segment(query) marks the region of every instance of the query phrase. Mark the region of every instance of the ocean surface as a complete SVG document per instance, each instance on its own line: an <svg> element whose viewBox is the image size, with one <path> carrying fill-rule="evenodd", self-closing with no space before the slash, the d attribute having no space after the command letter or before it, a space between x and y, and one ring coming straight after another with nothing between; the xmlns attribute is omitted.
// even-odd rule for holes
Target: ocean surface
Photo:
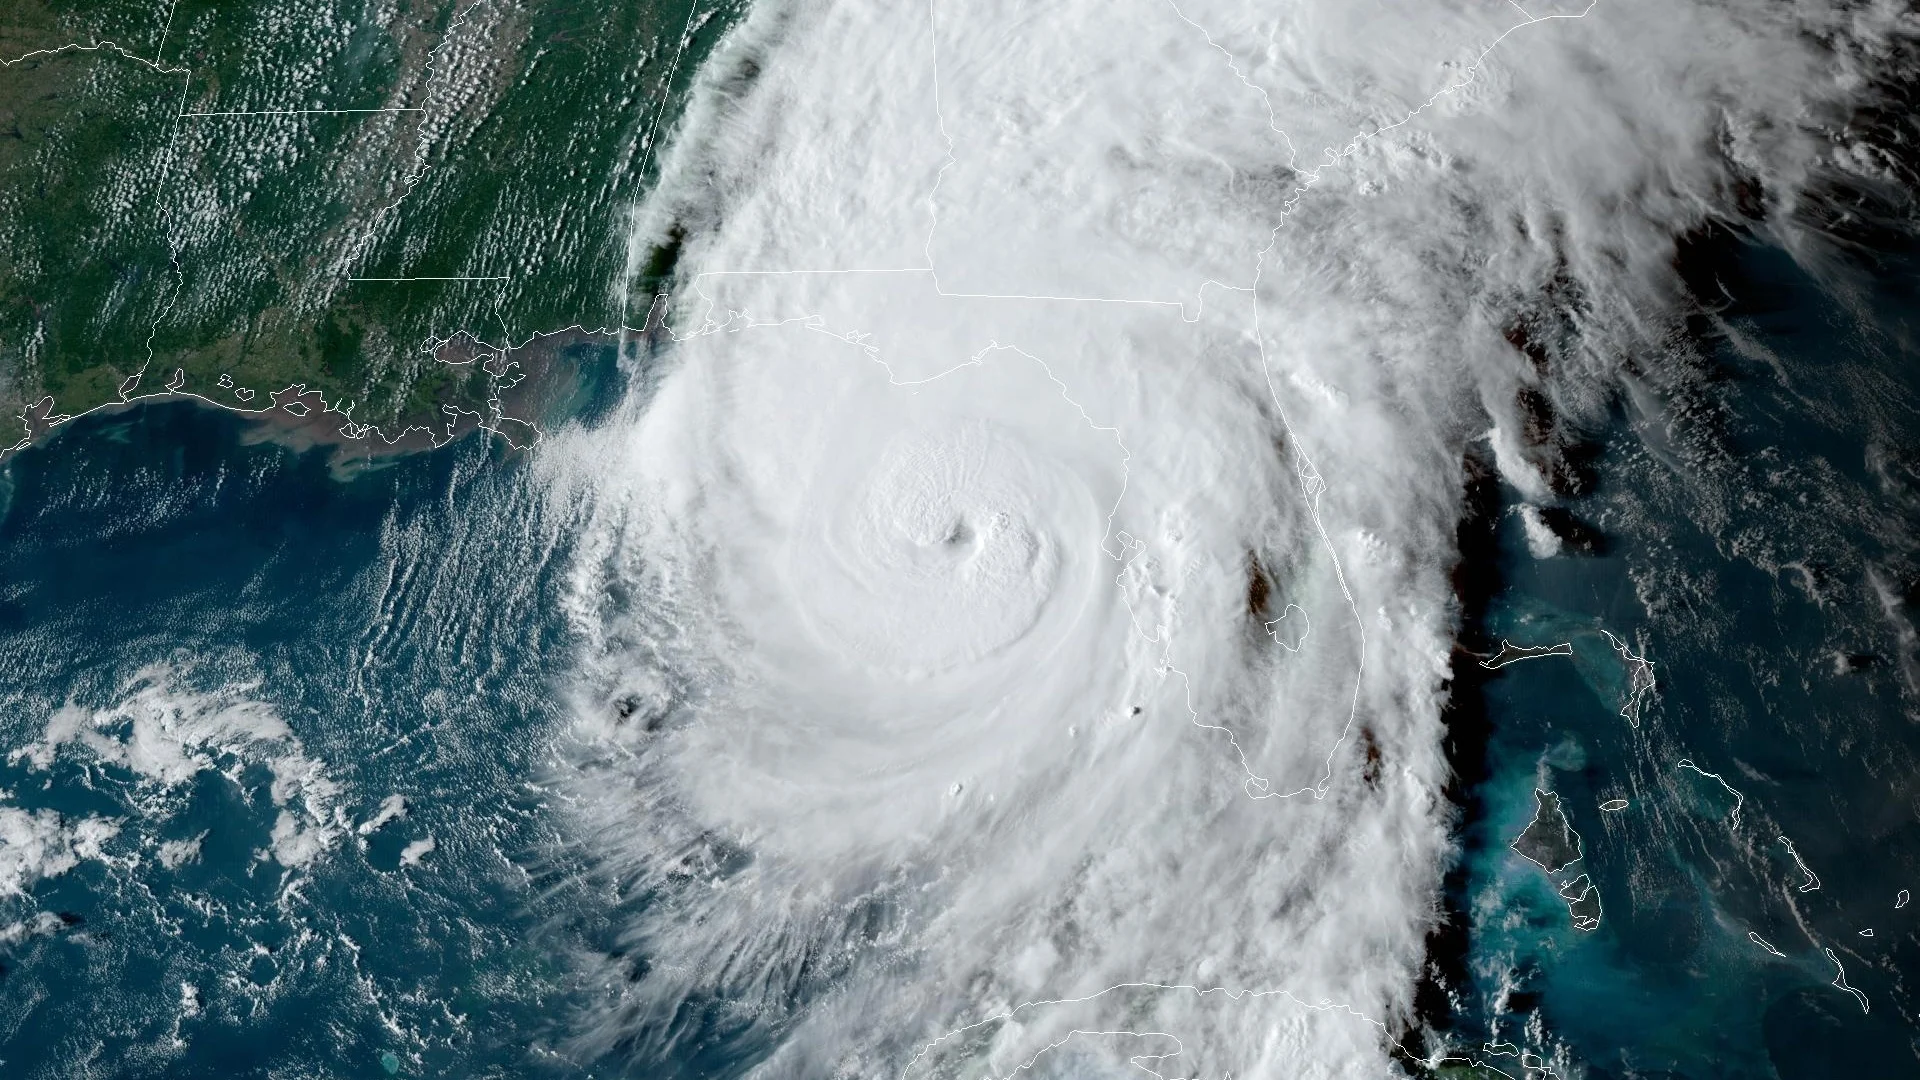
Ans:
<svg viewBox="0 0 1920 1080"><path fill-rule="evenodd" d="M575 647L559 608L569 537L526 458L477 440L352 471L262 440L240 418L182 403L93 416L7 462L0 480L0 1074L10 1077L728 1076L744 1071L765 1048L731 1042L721 1024L657 1057L585 1056L572 1025L595 998L578 957L620 948L609 925L623 900L573 863L559 796L543 784L563 730ZM1458 678L1451 750L1461 775L1460 859L1445 892L1456 921L1434 944L1452 1007L1431 1017L1457 1045L1511 1076L1806 1078L1915 1075L1919 911L1899 898L1920 886L1920 665L1910 607L1920 594L1920 377L1911 336L1914 295L1890 283L1839 297L1766 246L1730 243L1718 269L1728 304L1697 321L1693 358L1711 374L1698 401L1623 392L1611 427L1591 433L1586 493L1568 503L1565 551L1543 559L1532 550L1516 494L1487 481L1469 545L1488 590L1469 610L1464 649L1567 644L1570 650ZM1538 791L1553 791L1580 841L1581 860L1551 875L1510 848L1535 815Z"/></svg>
<svg viewBox="0 0 1920 1080"><path fill-rule="evenodd" d="M1497 559L1499 588L1467 634L1482 646L1571 644L1571 655L1517 661L1465 687L1457 716L1470 748L1456 764L1477 780L1468 797L1463 861L1449 883L1449 903L1466 915L1462 984L1472 986L1466 1031L1517 1052L1484 1058L1517 1075L1522 1047L1558 1047L1546 1062L1559 1074L1595 1077L1844 1077L1913 1075L1920 1067L1913 974L1920 971L1919 911L1903 899L1920 885L1920 736L1912 604L1920 594L1920 365L1915 364L1913 268L1893 264L1870 289L1823 289L1777 248L1729 240L1713 264L1726 303L1696 321L1693 348L1713 396L1651 409L1624 394L1613 429L1595 433L1588 492L1566 506L1587 534L1587 553L1535 558L1510 490L1493 497L1486 547ZM1585 847L1582 861L1551 876L1509 847L1535 814L1537 790L1553 791ZM1563 886L1585 874L1601 908L1596 929L1576 930ZM1636 695L1637 656L1651 663L1652 688Z"/></svg>
<svg viewBox="0 0 1920 1080"><path fill-rule="evenodd" d="M248 426L224 413L181 403L92 418L8 464L0 562L6 600L0 608L0 744L40 750L0 761L1 808L73 822L105 818L117 831L63 874L0 864L1 884L26 891L0 897L0 1073L9 1076L520 1076L532 1045L563 1039L571 999L561 935L570 907L542 890L558 870L539 781L555 721L554 676L568 649L550 601L557 553L538 526L522 465L477 439L336 479L322 450L301 455L247 438ZM62 709L91 713L65 742L47 732Z"/></svg>

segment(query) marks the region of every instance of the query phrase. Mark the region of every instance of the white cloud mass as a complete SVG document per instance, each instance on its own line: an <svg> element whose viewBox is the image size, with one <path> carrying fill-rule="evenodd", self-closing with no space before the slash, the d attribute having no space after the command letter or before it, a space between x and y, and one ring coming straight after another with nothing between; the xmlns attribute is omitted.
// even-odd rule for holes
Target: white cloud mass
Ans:
<svg viewBox="0 0 1920 1080"><path fill-rule="evenodd" d="M708 1002L766 1046L765 1076L1123 1076L1389 1076L1388 1037L1406 1028L1448 845L1441 716L1456 608L1450 582L1466 455L1496 430L1501 471L1547 499L1568 431L1658 364L1680 302L1673 241L1756 191L1777 223L1804 216L1803 193L1873 155L1829 134L1902 17L1891 7L1653 0L1249 4L1240 0L873 3L760 2L704 70L631 239L636 270L676 227L686 234L659 367L615 423L550 439L541 458L585 522L573 610L585 638L578 738L567 781L590 849L636 912L624 946L647 964L592 1020L588 1048L656 1056L693 1037ZM1560 429L1530 435L1527 400L1548 402ZM1811 259L1810 235L1780 234Z"/></svg>

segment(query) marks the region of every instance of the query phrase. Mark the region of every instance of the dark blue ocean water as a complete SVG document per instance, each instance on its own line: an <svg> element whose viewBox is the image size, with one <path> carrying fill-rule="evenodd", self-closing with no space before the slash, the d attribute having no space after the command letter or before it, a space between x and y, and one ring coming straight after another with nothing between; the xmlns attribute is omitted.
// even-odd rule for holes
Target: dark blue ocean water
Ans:
<svg viewBox="0 0 1920 1080"><path fill-rule="evenodd" d="M61 744L43 767L17 756L0 761L4 806L119 823L102 856L31 884L30 897L0 897L0 927L15 926L0 950L0 1076L519 1076L528 1070L528 1047L562 1033L570 1006L553 921L564 905L528 903L543 888L533 855L549 850L538 778L553 722L552 669L568 652L548 594L561 557L517 473L523 466L475 440L339 480L323 456L248 443L237 419L190 405L167 405L83 421L7 465L0 545L0 746L33 744L62 705L100 711L146 694L134 712L156 715L199 694L269 706L290 737L261 740L233 732L190 746L206 764L178 783L137 759L143 742L128 717L93 728L100 745ZM296 872L270 855L274 825L285 810L337 826L324 851ZM273 763L297 752L319 766L321 786L275 806ZM355 827L397 794L407 813L362 837ZM168 869L159 845L200 836L198 857ZM402 867L402 851L431 837L432 851ZM169 721L185 731L199 714L189 708Z"/></svg>
<svg viewBox="0 0 1920 1080"><path fill-rule="evenodd" d="M1920 369L1910 330L1915 298L1898 287L1906 272L1846 296L1821 288L1775 248L1743 246L1721 271L1731 302L1697 327L1705 394L1662 401L1658 414L1623 402L1615 429L1601 433L1592 489L1568 508L1605 535L1599 555L1534 559L1516 514L1499 525L1503 588L1487 613L1487 634L1522 644L1572 643L1575 655L1507 665L1486 683L1487 765L1466 838L1468 877L1452 898L1471 912L1472 1031L1604 1077L1848 1077L1920 1075L1914 975L1920 974L1920 907L1896 908L1903 889L1920 894L1920 700L1911 605L1920 593ZM1557 791L1586 855L1552 881L1587 874L1604 908L1599 928L1580 932L1548 876L1507 848L1535 813L1535 788ZM1636 722L1620 713L1631 698L1631 668L1602 629L1653 663L1655 686ZM1486 1059L1519 1076L1518 1055ZM1867 1002L1833 984L1840 974Z"/></svg>
<svg viewBox="0 0 1920 1080"><path fill-rule="evenodd" d="M593 989L578 985L572 951L611 941L612 904L592 896L568 858L544 776L575 642L556 612L569 530L526 479L527 461L475 440L340 476L323 455L252 442L240 420L184 404L88 418L0 469L0 748L0 807L76 841L76 825L95 817L113 831L66 867L43 845L19 895L0 895L0 1075L26 1077L729 1075L743 1060L720 1043L693 1049L698 1061L587 1068L572 1059L568 1031ZM1452 894L1468 928L1453 1036L1517 1077L1523 1052L1541 1054L1560 1076L1798 1078L1920 1075L1914 1024L1920 907L1894 908L1900 889L1920 890L1920 662L1909 608L1920 592L1920 427L1906 295L1884 290L1835 300L1773 250L1748 247L1728 270L1738 303L1705 321L1694 398L1624 397L1611 428L1596 432L1591 490L1567 507L1604 537L1602 553L1533 559L1513 514L1498 523L1500 588L1482 630L1521 644L1572 643L1574 656L1526 661L1491 674L1481 690L1485 743ZM1507 848L1533 815L1535 788L1556 791L1583 843L1583 860L1552 878ZM1586 875L1601 905L1599 926L1579 931L1557 886ZM1656 688L1630 718L1631 670L1603 630L1652 663ZM1871 1006L1832 984L1840 969ZM396 795L406 813L372 827Z"/></svg>

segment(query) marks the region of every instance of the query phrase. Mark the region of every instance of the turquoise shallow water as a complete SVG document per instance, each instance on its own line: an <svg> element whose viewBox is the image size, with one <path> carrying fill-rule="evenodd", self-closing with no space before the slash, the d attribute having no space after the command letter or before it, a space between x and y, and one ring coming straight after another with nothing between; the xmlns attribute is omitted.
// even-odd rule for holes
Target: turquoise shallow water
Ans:
<svg viewBox="0 0 1920 1080"><path fill-rule="evenodd" d="M728 1028L723 1009L689 1006L669 1055L582 1060L571 1025L595 994L574 977L577 952L613 952L621 902L582 886L542 779L574 645L556 610L569 533L530 484L527 462L474 442L337 479L320 456L249 443L235 419L184 405L92 418L7 464L0 541L0 714L0 805L66 831L93 817L112 830L62 872L46 860L0 908L0 1058L5 1076L735 1076L766 1050L767 1030ZM1565 1077L1886 1077L1920 1072L1913 1039L1916 907L1894 909L1900 889L1920 890L1920 712L1909 604L1920 595L1920 422L1898 293L1873 294L1845 310L1770 250L1748 247L1727 270L1742 302L1702 326L1709 395L1652 417L1624 406L1596 439L1592 489L1567 507L1603 537L1600 554L1533 559L1509 502L1490 519L1499 586L1469 632L1481 643L1572 644L1573 655L1510 664L1469 694L1480 733L1449 901L1463 913L1448 1035L1461 1045L1512 1044L1514 1055L1481 1055L1516 1076L1522 1049ZM1551 878L1507 848L1533 816L1535 787L1556 791L1583 844L1583 860ZM1623 716L1633 672L1603 630L1652 662L1657 686L1635 719ZM1601 903L1600 925L1582 932L1557 889L1584 873ZM84 720L63 740L50 726L68 705ZM1833 985L1839 967L1871 1007Z"/></svg>
<svg viewBox="0 0 1920 1080"><path fill-rule="evenodd" d="M1524 644L1571 641L1574 657L1522 661L1490 675L1484 689L1486 779L1476 788L1453 900L1470 912L1471 1004L1459 1035L1502 1038L1557 1057L1558 1069L1598 1077L1798 1077L1911 1075L1920 1070L1911 972L1920 971L1919 907L1896 908L1902 890L1920 890L1920 749L1910 604L1920 580L1915 356L1905 337L1910 298L1890 287L1842 305L1771 248L1742 247L1721 271L1735 302L1702 328L1711 401L1679 404L1651 420L1625 411L1601 440L1591 491L1568 508L1605 535L1602 554L1535 560L1517 516L1502 516L1497 531L1503 586L1485 612L1484 637ZM1560 875L1589 874L1605 910L1599 928L1581 933L1542 872L1506 848L1531 818L1535 786L1557 791L1586 848L1584 861ZM1632 671L1603 629L1652 662L1656 685L1636 723L1623 715ZM1840 973L1867 1001L1833 985Z"/></svg>

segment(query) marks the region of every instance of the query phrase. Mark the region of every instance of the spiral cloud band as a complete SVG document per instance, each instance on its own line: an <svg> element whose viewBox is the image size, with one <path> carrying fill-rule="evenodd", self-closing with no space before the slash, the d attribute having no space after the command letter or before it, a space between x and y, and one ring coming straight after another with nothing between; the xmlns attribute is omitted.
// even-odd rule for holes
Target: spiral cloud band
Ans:
<svg viewBox="0 0 1920 1080"><path fill-rule="evenodd" d="M626 904L612 995L582 1041L646 1058L725 1037L758 1047L767 1076L1379 1076L1408 1028L1448 840L1442 731L1464 459L1478 446L1523 497L1544 501L1565 484L1567 434L1656 359L1679 298L1673 237L1734 206L1751 177L1784 207L1846 165L1816 128L1867 90L1850 74L1885 40L1876 15L1765 3L1248 4L1232 0L934 3L759 4L703 72L632 235L635 271L673 234L686 237L673 289L648 322L660 354L616 422L554 438L541 453L585 518L574 611L584 638L577 752L567 766L585 844Z"/></svg>

